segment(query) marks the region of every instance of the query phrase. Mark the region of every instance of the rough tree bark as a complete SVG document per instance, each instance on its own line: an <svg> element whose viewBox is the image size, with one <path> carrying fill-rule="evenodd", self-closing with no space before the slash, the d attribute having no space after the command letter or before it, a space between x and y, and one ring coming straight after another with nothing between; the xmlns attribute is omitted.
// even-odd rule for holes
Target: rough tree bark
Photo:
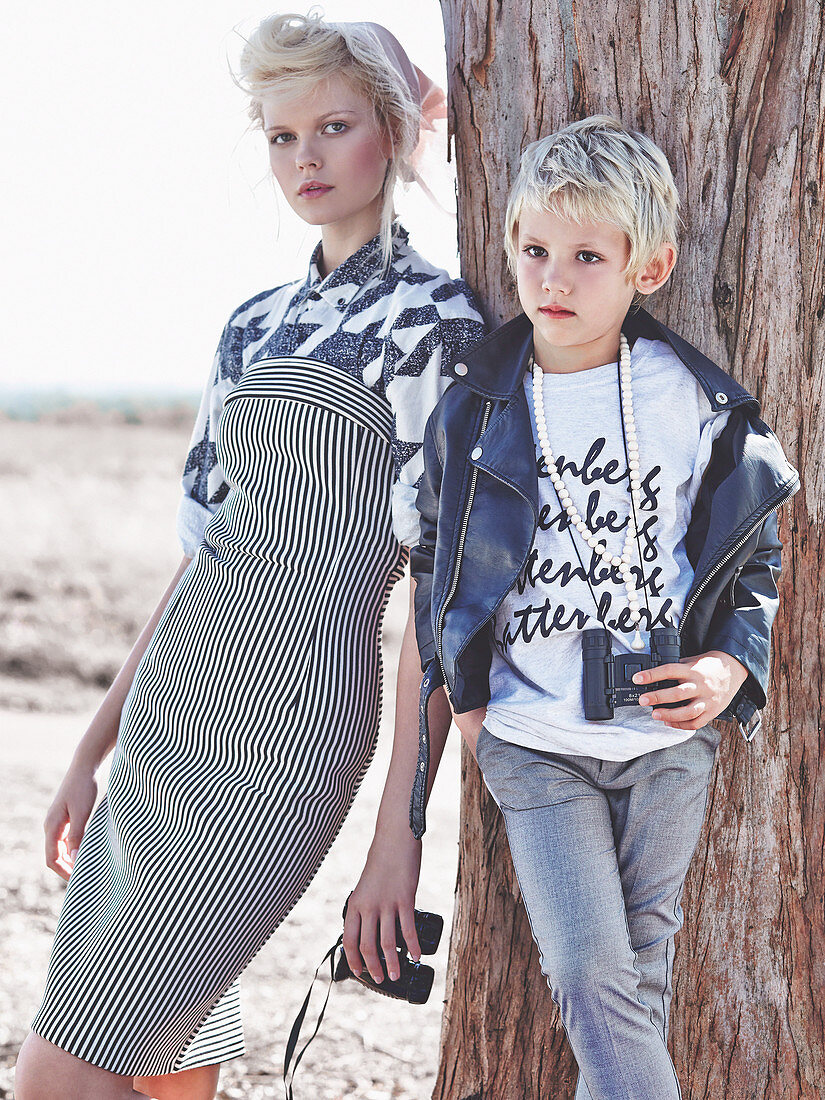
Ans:
<svg viewBox="0 0 825 1100"><path fill-rule="evenodd" d="M684 235L675 277L651 306L658 316L723 365L757 395L802 477L803 489L781 516L784 568L769 708L761 733L750 747L729 730L713 777L706 824L685 892L686 925L678 941L671 1046L687 1100L803 1099L820 1097L825 1078L822 990L825 985L822 852L825 827L825 771L822 767L823 595L819 580L823 551L823 412L819 402L825 356L823 251L823 142L825 35L818 0L628 2L616 0L578 6L574 0L442 0L459 186L459 236L465 276L481 295L494 322L518 310L502 249L505 198L521 150L528 142L577 118L604 111L649 134L667 152L683 199ZM537 962L513 875L502 822L465 750L459 875L439 1075L433 1097L442 1100L518 1100L571 1097L576 1072Z"/></svg>

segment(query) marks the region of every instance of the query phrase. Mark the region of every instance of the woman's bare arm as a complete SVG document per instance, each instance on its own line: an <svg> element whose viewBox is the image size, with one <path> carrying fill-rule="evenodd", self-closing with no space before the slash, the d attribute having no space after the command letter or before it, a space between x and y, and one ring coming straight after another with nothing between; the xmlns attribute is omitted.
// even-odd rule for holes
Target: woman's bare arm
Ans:
<svg viewBox="0 0 825 1100"><path fill-rule="evenodd" d="M364 969L361 959L376 982L382 980L383 974L377 951L378 942L388 962L391 979L398 976L396 958L396 920L400 921L402 931L413 958L419 958L420 950L414 923L413 910L420 869L421 842L413 836L409 823L409 805L418 752L418 702L421 674L415 635L413 600L415 582L411 579L410 610L402 643L398 672L393 750L378 814L374 836L361 877L349 900L344 935L344 946L350 966L357 974ZM450 708L444 691L440 690L432 696L429 709L431 758L428 789L432 784L442 755L451 718Z"/></svg>
<svg viewBox="0 0 825 1100"><path fill-rule="evenodd" d="M138 665L147 648L155 628L191 558L184 556L173 578L138 638L76 749L72 761L45 819L45 853L47 866L67 880L97 793L96 770L115 745L122 710ZM63 840L67 855L61 855L59 844Z"/></svg>

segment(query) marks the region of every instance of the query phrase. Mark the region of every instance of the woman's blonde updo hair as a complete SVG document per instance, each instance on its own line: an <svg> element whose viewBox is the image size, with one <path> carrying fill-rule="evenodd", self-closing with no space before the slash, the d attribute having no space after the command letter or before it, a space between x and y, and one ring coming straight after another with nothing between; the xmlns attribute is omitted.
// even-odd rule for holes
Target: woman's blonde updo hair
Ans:
<svg viewBox="0 0 825 1100"><path fill-rule="evenodd" d="M380 226L381 260L386 268L392 257L392 223L394 215L394 190L397 179L409 178L407 162L418 142L420 126L420 107L405 79L392 65L374 33L364 24L328 23L315 13L306 16L295 14L273 15L263 20L245 41L237 76L238 83L250 97L249 115L260 126L262 119L261 98L268 95L282 95L291 98L308 93L324 79L337 74L342 75L372 104L377 124L390 135L392 152L384 184Z"/></svg>

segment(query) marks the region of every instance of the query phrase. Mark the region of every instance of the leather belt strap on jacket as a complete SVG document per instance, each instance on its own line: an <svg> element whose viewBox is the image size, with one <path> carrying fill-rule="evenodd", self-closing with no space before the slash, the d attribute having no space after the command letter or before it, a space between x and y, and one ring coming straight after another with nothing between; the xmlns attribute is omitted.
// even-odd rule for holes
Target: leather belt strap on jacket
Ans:
<svg viewBox="0 0 825 1100"><path fill-rule="evenodd" d="M747 742L751 742L761 726L761 713L750 699L743 695L738 701L734 700L732 712L742 735Z"/></svg>
<svg viewBox="0 0 825 1100"><path fill-rule="evenodd" d="M423 835L426 828L425 810L430 759L430 743L428 717L428 706L430 697L444 682L439 662L434 658L426 667L421 682L419 702L419 741L418 756L410 803L410 826L414 836L419 840Z"/></svg>

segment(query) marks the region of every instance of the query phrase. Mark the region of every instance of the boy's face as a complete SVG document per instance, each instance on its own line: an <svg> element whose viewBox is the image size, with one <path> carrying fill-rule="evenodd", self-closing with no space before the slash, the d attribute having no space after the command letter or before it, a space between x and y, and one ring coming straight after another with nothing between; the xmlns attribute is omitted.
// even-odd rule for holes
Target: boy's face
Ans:
<svg viewBox="0 0 825 1100"><path fill-rule="evenodd" d="M635 288L623 272L629 258L630 244L624 232L612 224L601 222L577 224L551 213L524 207L518 225L517 288L522 307L533 325L535 359L544 370L563 372L587 369L609 362L616 356L621 325L633 298Z"/></svg>

